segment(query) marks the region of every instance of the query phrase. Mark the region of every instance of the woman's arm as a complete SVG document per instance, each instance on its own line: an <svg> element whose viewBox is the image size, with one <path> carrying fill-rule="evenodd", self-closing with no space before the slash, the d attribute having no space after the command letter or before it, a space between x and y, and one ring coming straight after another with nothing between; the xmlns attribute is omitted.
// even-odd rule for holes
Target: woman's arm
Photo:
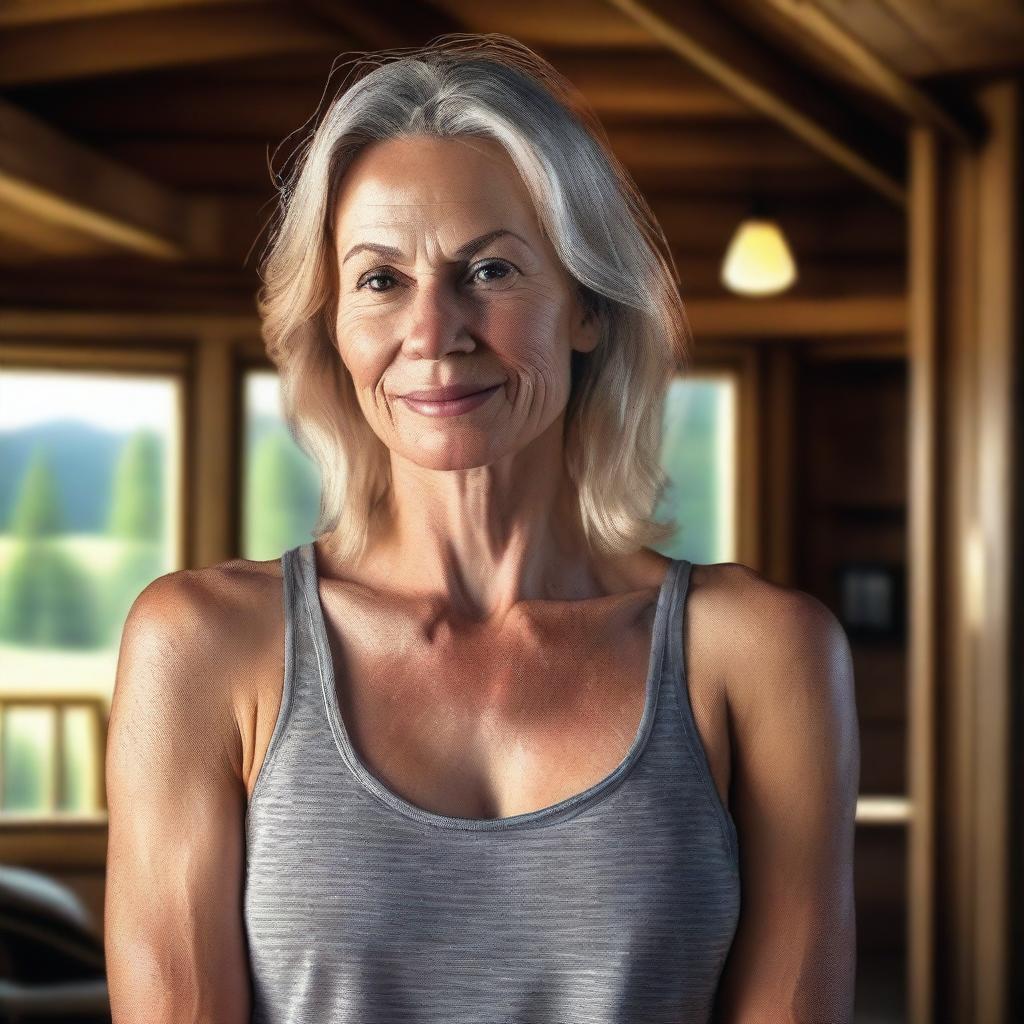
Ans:
<svg viewBox="0 0 1024 1024"><path fill-rule="evenodd" d="M114 1024L241 1024L250 1018L250 985L241 906L244 859L243 825L245 809L241 737L230 693L230 675L224 652L224 616L201 590L193 573L173 573L152 582L134 602L124 627L111 712L105 765L109 818L104 934L108 987Z"/></svg>
<svg viewBox="0 0 1024 1024"><path fill-rule="evenodd" d="M776 586L747 569L741 629L730 654L728 694L733 751L731 806L739 837L742 887L741 915L735 940L721 978L714 1019L721 1024L843 1024L852 1020L856 956L853 875L854 825L860 770L859 736L851 656L845 631L826 605L806 593Z"/></svg>

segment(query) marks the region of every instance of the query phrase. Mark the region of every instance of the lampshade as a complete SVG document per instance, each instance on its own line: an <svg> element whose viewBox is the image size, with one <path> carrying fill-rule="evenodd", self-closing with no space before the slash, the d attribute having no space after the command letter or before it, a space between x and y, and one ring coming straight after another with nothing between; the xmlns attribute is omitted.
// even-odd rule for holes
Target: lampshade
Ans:
<svg viewBox="0 0 1024 1024"><path fill-rule="evenodd" d="M781 292L793 284L797 277L796 266L788 244L777 222L766 217L752 216L742 221L733 235L723 261L721 276L722 283L731 290L740 294L763 295Z"/></svg>

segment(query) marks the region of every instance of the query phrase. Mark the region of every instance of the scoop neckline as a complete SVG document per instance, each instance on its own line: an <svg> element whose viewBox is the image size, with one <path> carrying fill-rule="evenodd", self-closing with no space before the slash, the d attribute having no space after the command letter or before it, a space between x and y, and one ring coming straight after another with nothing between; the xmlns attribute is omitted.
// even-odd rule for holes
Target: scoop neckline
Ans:
<svg viewBox="0 0 1024 1024"><path fill-rule="evenodd" d="M666 652L666 619L675 600L682 559L671 559L659 588L650 644L643 710L634 739L621 761L611 772L584 790L544 807L510 816L494 818L475 818L444 815L425 809L400 796L373 774L355 749L342 716L324 613L319 591L319 579L313 542L305 542L296 551L304 564L301 582L315 648L325 709L336 746L347 766L360 784L390 809L422 824L442 829L472 831L506 831L536 827L560 820L610 794L635 765L646 746L653 728Z"/></svg>

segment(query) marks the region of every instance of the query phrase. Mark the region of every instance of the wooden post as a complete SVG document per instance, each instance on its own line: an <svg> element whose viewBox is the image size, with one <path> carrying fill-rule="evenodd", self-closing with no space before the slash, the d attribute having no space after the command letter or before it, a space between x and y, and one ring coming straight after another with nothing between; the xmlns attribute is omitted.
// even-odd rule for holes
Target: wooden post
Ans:
<svg viewBox="0 0 1024 1024"><path fill-rule="evenodd" d="M909 1020L917 1024L966 1021L1007 1022L1011 1019L1012 891L1011 883L1012 755L1021 732L1020 711L1013 703L1013 676L1021 667L1013 636L1014 596L1020 592L1021 552L1019 533L1022 320L1019 293L1021 278L1021 83L1010 78L980 87L975 97L987 120L987 136L977 148L941 141L932 128L916 126L910 132L909 276L910 496L910 791Z"/></svg>

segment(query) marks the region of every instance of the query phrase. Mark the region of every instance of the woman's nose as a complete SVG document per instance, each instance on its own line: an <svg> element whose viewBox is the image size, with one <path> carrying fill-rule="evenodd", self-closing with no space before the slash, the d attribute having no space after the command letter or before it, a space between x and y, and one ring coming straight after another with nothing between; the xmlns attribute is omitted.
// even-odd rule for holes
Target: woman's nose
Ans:
<svg viewBox="0 0 1024 1024"><path fill-rule="evenodd" d="M470 349L474 343L468 325L469 318L465 303L461 301L453 285L442 280L437 276L421 282L417 286L408 311L408 317L403 343L407 350L425 358L439 358L449 351Z"/></svg>

